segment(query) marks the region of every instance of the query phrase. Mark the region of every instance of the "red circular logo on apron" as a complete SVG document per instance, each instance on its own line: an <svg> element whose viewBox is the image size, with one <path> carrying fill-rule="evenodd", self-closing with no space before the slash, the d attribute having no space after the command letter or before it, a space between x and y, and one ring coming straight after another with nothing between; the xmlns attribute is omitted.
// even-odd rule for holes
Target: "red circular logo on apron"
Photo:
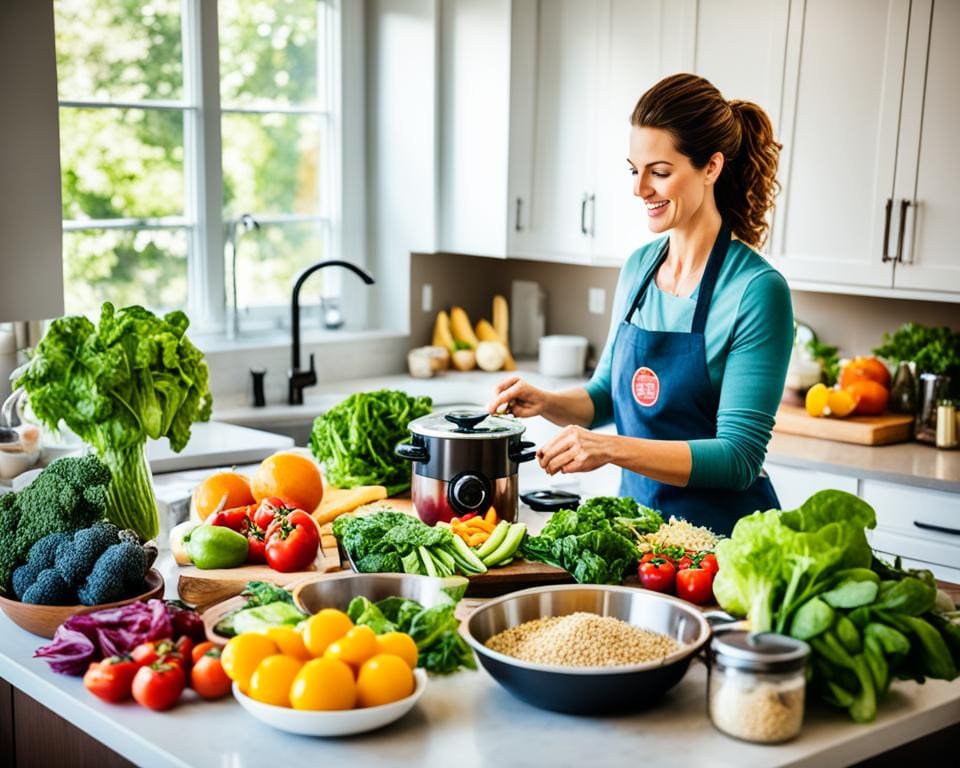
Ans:
<svg viewBox="0 0 960 768"><path fill-rule="evenodd" d="M634 398L639 405L646 407L652 406L657 402L660 391L660 383L657 374L649 368L645 367L639 367L633 375L632 384L632 390Z"/></svg>

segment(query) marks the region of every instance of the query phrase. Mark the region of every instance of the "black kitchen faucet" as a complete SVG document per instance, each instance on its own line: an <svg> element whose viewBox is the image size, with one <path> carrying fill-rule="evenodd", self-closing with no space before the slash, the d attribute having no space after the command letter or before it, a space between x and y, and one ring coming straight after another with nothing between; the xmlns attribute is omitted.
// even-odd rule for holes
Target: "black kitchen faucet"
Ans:
<svg viewBox="0 0 960 768"><path fill-rule="evenodd" d="M299 295L303 284L310 275L323 268L331 266L343 267L355 273L368 285L375 283L374 278L361 268L349 262L340 260L329 260L315 263L299 273L295 281L292 294L291 311L292 351L292 364L288 374L288 402L292 405L303 404L303 388L317 384L317 378L314 363L314 353L310 354L309 370L300 370L300 336Z"/></svg>

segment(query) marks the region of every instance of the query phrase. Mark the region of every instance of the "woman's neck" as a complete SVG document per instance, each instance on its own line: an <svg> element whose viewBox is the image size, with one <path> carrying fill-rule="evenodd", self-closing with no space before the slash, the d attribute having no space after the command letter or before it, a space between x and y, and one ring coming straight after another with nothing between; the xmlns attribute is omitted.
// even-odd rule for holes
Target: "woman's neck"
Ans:
<svg viewBox="0 0 960 768"><path fill-rule="evenodd" d="M681 228L671 229L667 257L660 269L657 278L657 284L661 289L678 296L688 296L693 293L705 267L722 223L719 213L713 207L713 211L704 211Z"/></svg>

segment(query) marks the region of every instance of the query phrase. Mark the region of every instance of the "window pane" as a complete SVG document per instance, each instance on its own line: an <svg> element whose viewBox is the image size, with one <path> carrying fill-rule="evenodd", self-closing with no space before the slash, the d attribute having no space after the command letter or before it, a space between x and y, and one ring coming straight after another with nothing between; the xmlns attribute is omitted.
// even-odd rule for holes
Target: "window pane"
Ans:
<svg viewBox="0 0 960 768"><path fill-rule="evenodd" d="M64 219L134 217L139 218L184 214L183 117L181 111L98 108L94 109L60 108L60 123L63 205Z"/></svg>
<svg viewBox="0 0 960 768"><path fill-rule="evenodd" d="M258 102L290 105L313 106L324 103L318 91L318 69L320 65L318 21L321 8L318 0L220 0L218 7L220 49L221 100L226 104L249 106Z"/></svg>
<svg viewBox="0 0 960 768"><path fill-rule="evenodd" d="M251 308L270 307L289 307L295 277L304 268L325 257L324 235L326 224L320 222L277 225L264 225L259 229L242 235L239 241L237 263L238 306L242 314ZM303 306L318 305L325 280L332 280L331 270L326 269L314 274L301 290L301 302Z"/></svg>
<svg viewBox="0 0 960 768"><path fill-rule="evenodd" d="M187 234L184 229L170 230L99 230L67 231L64 235L65 310L68 314L82 313L97 318L102 302L109 300L119 307L134 304L140 304L158 312L185 308L187 300Z"/></svg>
<svg viewBox="0 0 960 768"><path fill-rule="evenodd" d="M183 94L183 81L180 0L57 0L54 4L59 96L67 100L103 100L180 99Z"/></svg>
<svg viewBox="0 0 960 768"><path fill-rule="evenodd" d="M320 211L320 149L323 118L308 116L272 114L224 114L222 120L222 144L223 150L224 208L229 218L244 212L259 213L295 213L314 214Z"/></svg>

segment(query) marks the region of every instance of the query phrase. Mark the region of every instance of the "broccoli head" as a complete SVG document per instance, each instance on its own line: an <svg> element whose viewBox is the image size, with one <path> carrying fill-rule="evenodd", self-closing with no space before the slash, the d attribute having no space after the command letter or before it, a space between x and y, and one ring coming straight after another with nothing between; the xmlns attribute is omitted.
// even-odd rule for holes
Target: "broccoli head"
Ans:
<svg viewBox="0 0 960 768"><path fill-rule="evenodd" d="M93 454L80 457L61 457L47 466L32 483L17 494L17 502L20 512L15 538L15 553L18 561L24 561L32 544L50 533L87 528L95 521L103 517L107 507L107 490L110 480L110 470Z"/></svg>
<svg viewBox="0 0 960 768"><path fill-rule="evenodd" d="M28 553L27 562L19 566L13 571L12 582L12 589L18 599L23 600L23 595L36 581L41 572L54 567L56 553L60 545L71 540L70 533L58 532L47 536L35 542Z"/></svg>
<svg viewBox="0 0 960 768"><path fill-rule="evenodd" d="M78 591L79 601L85 605L95 605L117 601L142 591L147 568L147 556L142 546L129 540L123 540L117 544L111 545L97 560L92 570Z"/></svg>
<svg viewBox="0 0 960 768"><path fill-rule="evenodd" d="M21 598L22 602L37 605L70 605L76 603L77 595L76 591L65 582L55 568L48 568L40 572L33 584L26 589Z"/></svg>
<svg viewBox="0 0 960 768"><path fill-rule="evenodd" d="M54 566L66 583L73 587L80 586L93 569L98 558L112 545L120 542L119 532L116 526L106 521L98 521L90 527L76 531L73 535L60 543L56 551Z"/></svg>
<svg viewBox="0 0 960 768"><path fill-rule="evenodd" d="M18 496L14 493L8 493L0 496L0 592L8 591L10 578L19 560L16 554L16 531L20 515L20 511L16 500Z"/></svg>

